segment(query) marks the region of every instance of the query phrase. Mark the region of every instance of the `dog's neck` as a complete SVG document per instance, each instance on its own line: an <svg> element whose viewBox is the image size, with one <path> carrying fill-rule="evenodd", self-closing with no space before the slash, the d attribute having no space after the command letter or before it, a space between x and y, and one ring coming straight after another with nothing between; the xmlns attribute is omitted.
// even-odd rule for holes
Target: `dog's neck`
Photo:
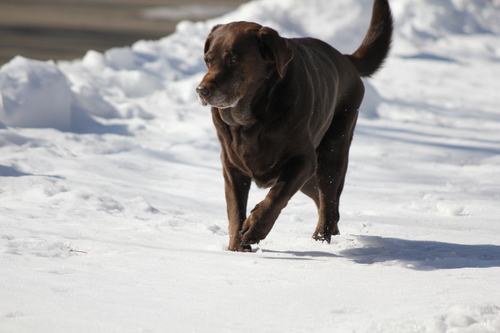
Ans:
<svg viewBox="0 0 500 333"><path fill-rule="evenodd" d="M251 109L249 106L243 105L241 99L236 106L222 109L219 108L218 111L222 120L229 126L246 126L251 125L256 122L252 115Z"/></svg>

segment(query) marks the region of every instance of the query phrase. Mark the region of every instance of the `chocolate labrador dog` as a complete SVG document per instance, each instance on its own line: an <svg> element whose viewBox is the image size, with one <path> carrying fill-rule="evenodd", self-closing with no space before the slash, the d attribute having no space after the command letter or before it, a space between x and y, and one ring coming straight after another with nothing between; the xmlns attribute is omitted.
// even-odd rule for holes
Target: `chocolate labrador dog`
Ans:
<svg viewBox="0 0 500 333"><path fill-rule="evenodd" d="M222 149L221 155L229 224L229 251L251 251L250 244L257 243L268 235L280 213L294 194L299 190L313 199L318 209L319 219L313 238L329 242L332 235L338 234L339 202L348 165L348 155L360 105L364 95L364 87L361 78L371 76L380 68L389 51L393 26L392 14L387 0L375 0L369 29L360 47L352 55L344 55L326 43L312 38L283 38L273 29L249 22L235 22L214 27L205 42L204 57L208 71L196 89L202 104L211 106L213 120ZM265 199L256 205L247 218L247 200L252 179L260 187L271 187Z"/></svg>

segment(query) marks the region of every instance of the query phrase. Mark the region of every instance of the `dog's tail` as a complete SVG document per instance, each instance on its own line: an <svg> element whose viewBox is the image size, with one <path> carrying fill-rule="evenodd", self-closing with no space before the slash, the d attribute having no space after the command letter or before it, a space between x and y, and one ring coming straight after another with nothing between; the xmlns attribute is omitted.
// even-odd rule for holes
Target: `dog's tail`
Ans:
<svg viewBox="0 0 500 333"><path fill-rule="evenodd" d="M375 73L382 65L388 54L390 49L393 29L393 20L388 0L375 0L374 2L371 21L368 31L360 47L352 54L346 56L354 65L360 76L365 77L369 77Z"/></svg>

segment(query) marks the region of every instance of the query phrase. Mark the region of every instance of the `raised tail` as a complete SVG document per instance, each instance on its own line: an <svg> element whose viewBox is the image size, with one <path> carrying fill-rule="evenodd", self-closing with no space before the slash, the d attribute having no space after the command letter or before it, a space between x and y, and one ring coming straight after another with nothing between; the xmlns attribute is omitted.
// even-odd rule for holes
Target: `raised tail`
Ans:
<svg viewBox="0 0 500 333"><path fill-rule="evenodd" d="M365 77L370 77L381 67L388 54L390 49L393 29L393 20L388 0L375 0L373 6L371 22L367 33L360 47L352 55L345 55L354 65L360 76Z"/></svg>

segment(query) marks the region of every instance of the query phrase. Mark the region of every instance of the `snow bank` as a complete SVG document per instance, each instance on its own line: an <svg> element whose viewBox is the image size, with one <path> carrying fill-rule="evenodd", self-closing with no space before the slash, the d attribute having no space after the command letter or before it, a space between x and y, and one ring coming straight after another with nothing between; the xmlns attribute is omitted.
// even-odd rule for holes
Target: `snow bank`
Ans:
<svg viewBox="0 0 500 333"><path fill-rule="evenodd" d="M472 53L476 56L480 56L499 59L500 55L500 47L495 41L495 37L481 47L468 47L473 41L475 35L487 34L498 35L500 31L500 5L494 1L441 0L404 0L391 3L396 20L397 34L397 43L395 43L394 51L401 54L407 54L423 52L442 55L456 52L465 53ZM463 36L468 36L467 40L471 40L464 43Z"/></svg>
<svg viewBox="0 0 500 333"><path fill-rule="evenodd" d="M0 116L0 121L10 126L21 127L52 127L63 131L70 130L72 94L66 77L53 62L41 62L20 57L16 57L9 63L2 67L0 74L0 89L1 93Z"/></svg>
<svg viewBox="0 0 500 333"><path fill-rule="evenodd" d="M52 62L41 62L17 57L0 69L0 88L3 103L0 114L0 122L17 127L50 127L67 131L76 128L71 114L78 112L107 119L136 117L151 118L152 114L143 109L136 100L166 90L177 81L198 75L204 71L202 59L202 47L204 39L214 24L240 20L255 21L275 28L284 36L290 37L313 36L325 40L343 52L350 53L356 49L365 35L371 13L372 0L333 1L323 0L310 1L306 7L293 0L276 1L255 1L242 6L237 10L219 18L195 23L187 21L180 23L175 34L156 42L139 41L131 47L111 49L102 54L91 50L83 59L72 62L61 62L58 66ZM435 48L440 52L439 41L446 36L459 34L500 33L500 8L491 2L450 0L428 1L423 5L421 0L405 0L392 3L397 26L394 52L401 54L424 57L433 57L429 50ZM373 87L367 87L367 97L362 107L362 116L375 117L380 98ZM487 44L485 52L490 56L500 60L500 45ZM189 91L190 99L196 99L194 91ZM82 132L81 124L76 120Z"/></svg>

